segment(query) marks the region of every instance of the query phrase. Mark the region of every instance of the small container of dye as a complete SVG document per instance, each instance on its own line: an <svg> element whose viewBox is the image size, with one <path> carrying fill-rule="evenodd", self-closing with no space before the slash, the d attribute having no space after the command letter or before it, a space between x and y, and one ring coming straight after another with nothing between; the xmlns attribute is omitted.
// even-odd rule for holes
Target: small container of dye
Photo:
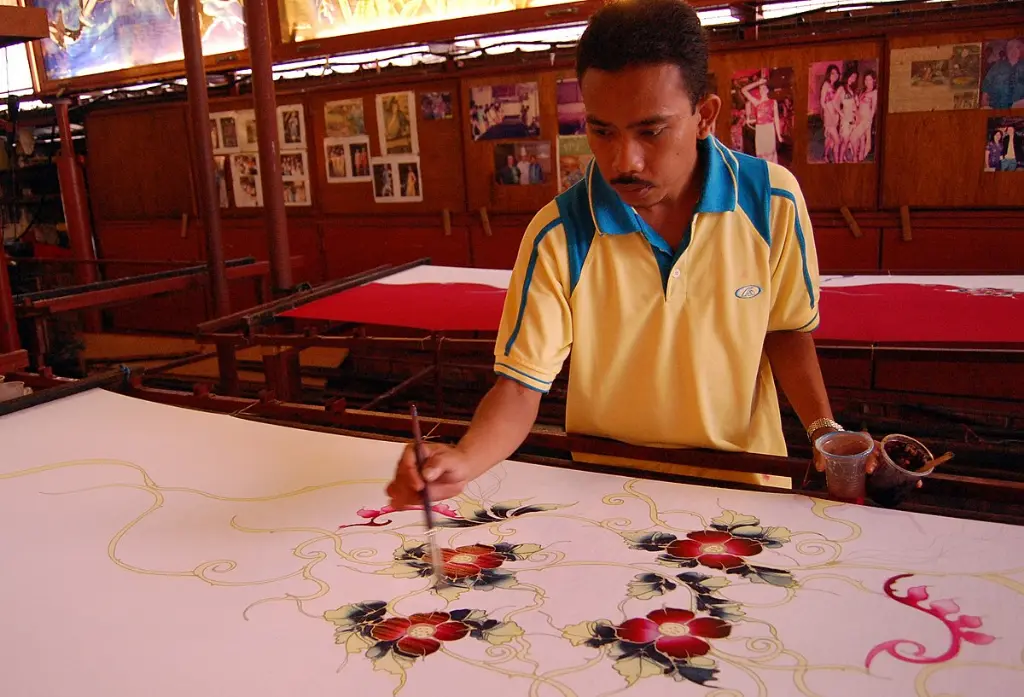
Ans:
<svg viewBox="0 0 1024 697"><path fill-rule="evenodd" d="M831 498L845 502L863 504L865 499L866 463L875 446L874 440L869 434L857 432L832 432L819 437L815 443L815 448L823 457L826 467L826 478L828 493Z"/></svg>
<svg viewBox="0 0 1024 697"><path fill-rule="evenodd" d="M882 439L881 455L876 469L867 482L869 496L876 503L883 506L894 506L901 502L916 486L919 481L932 473L934 467L925 468L925 464L933 459L933 455L925 445L916 439L900 434L891 434Z"/></svg>
<svg viewBox="0 0 1024 697"><path fill-rule="evenodd" d="M21 381L12 381L8 382L0 382L0 402L12 400L24 396L26 393L25 383Z"/></svg>

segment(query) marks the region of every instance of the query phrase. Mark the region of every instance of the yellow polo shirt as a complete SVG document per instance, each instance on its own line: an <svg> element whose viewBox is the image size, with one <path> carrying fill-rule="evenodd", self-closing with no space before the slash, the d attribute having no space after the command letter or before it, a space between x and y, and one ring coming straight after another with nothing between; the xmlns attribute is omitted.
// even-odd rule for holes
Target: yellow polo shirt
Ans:
<svg viewBox="0 0 1024 697"><path fill-rule="evenodd" d="M784 167L728 149L712 135L699 142L705 177L702 194L683 242L676 251L618 196L592 162L585 178L540 210L525 233L509 286L495 352L495 372L546 393L571 352L565 430L655 447L695 447L778 455L787 455L773 375L763 348L768 331L811 331L818 326L818 271L811 222L796 178ZM696 476L764 482L764 478L689 469Z"/></svg>

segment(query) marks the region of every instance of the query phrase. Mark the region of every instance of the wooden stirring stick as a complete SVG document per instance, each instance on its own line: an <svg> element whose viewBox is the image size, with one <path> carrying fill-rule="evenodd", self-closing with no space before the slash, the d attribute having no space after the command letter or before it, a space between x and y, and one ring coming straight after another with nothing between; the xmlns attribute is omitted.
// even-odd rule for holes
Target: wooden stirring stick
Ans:
<svg viewBox="0 0 1024 697"><path fill-rule="evenodd" d="M939 457L928 461L917 471L926 471L934 468L952 459L954 456L952 452L947 452Z"/></svg>

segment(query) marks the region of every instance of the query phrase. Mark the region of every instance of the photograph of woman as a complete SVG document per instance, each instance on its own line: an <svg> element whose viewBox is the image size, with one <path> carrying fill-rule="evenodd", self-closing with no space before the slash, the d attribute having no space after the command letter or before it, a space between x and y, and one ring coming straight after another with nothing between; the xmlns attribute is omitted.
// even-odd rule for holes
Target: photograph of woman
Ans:
<svg viewBox="0 0 1024 697"><path fill-rule="evenodd" d="M807 159L809 163L857 163L874 161L876 118L878 106L878 59L846 61L827 61L811 64L809 72L808 122L808 144Z"/></svg>
<svg viewBox="0 0 1024 697"><path fill-rule="evenodd" d="M732 81L732 115L731 132L733 148L769 161L789 165L792 159L793 73L791 68L761 69L735 72Z"/></svg>

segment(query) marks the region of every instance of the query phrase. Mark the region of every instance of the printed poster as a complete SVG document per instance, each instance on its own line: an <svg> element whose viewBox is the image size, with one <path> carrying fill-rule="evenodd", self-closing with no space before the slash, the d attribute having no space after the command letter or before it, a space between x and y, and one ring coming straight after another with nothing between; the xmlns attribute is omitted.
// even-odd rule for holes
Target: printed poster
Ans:
<svg viewBox="0 0 1024 697"><path fill-rule="evenodd" d="M559 191L565 191L585 177L587 167L593 158L586 135L573 135L571 136L559 136L558 141L559 181Z"/></svg>
<svg viewBox="0 0 1024 697"><path fill-rule="evenodd" d="M329 101L324 105L325 117L325 138L346 138L366 135L363 102L362 98Z"/></svg>
<svg viewBox="0 0 1024 697"><path fill-rule="evenodd" d="M382 155L409 154L419 154L416 116L414 108L415 96L412 91L404 92L377 94L376 99L376 108L380 147Z"/></svg>
<svg viewBox="0 0 1024 697"><path fill-rule="evenodd" d="M370 162L369 140L367 136L327 138L324 140L325 160L328 183L343 183L366 182L372 181Z"/></svg>
<svg viewBox="0 0 1024 697"><path fill-rule="evenodd" d="M282 150L300 150L306 148L306 139L304 113L303 104L280 105L277 110L280 146Z"/></svg>
<svg viewBox="0 0 1024 697"><path fill-rule="evenodd" d="M985 42L982 49L982 74L979 99L981 107L995 109L1024 109L1024 53L1024 36L1007 40L997 40Z"/></svg>
<svg viewBox="0 0 1024 697"><path fill-rule="evenodd" d="M520 142L516 143L502 143L494 145L495 181L498 185L536 185L548 183L551 177L551 150L549 142Z"/></svg>
<svg viewBox="0 0 1024 697"><path fill-rule="evenodd" d="M877 113L879 97L878 59L861 60L838 60L817 62L810 65L807 115L807 162L812 163L861 163L874 162L877 145Z"/></svg>
<svg viewBox="0 0 1024 697"><path fill-rule="evenodd" d="M794 120L794 70L788 68L761 68L735 72L732 77L731 88L730 139L732 149L787 166L792 164Z"/></svg>
<svg viewBox="0 0 1024 697"><path fill-rule="evenodd" d="M419 156L410 155L371 158L372 177L375 203L399 203L418 202L423 200L422 181Z"/></svg>
<svg viewBox="0 0 1024 697"><path fill-rule="evenodd" d="M959 44L892 50L890 56L888 113L898 113L974 109L978 108L981 65L981 43L976 43Z"/></svg>
<svg viewBox="0 0 1024 697"><path fill-rule="evenodd" d="M230 155L229 161L231 168L235 206L241 208L261 207L263 205L261 180L260 176L258 156L249 152Z"/></svg>
<svg viewBox="0 0 1024 697"><path fill-rule="evenodd" d="M988 119L985 152L985 161L984 172L1024 172L1024 117L997 117Z"/></svg>
<svg viewBox="0 0 1024 697"><path fill-rule="evenodd" d="M541 135L538 87L536 81L526 83L512 83L471 88L469 109L471 134L474 140L483 140L525 138L535 138Z"/></svg>

